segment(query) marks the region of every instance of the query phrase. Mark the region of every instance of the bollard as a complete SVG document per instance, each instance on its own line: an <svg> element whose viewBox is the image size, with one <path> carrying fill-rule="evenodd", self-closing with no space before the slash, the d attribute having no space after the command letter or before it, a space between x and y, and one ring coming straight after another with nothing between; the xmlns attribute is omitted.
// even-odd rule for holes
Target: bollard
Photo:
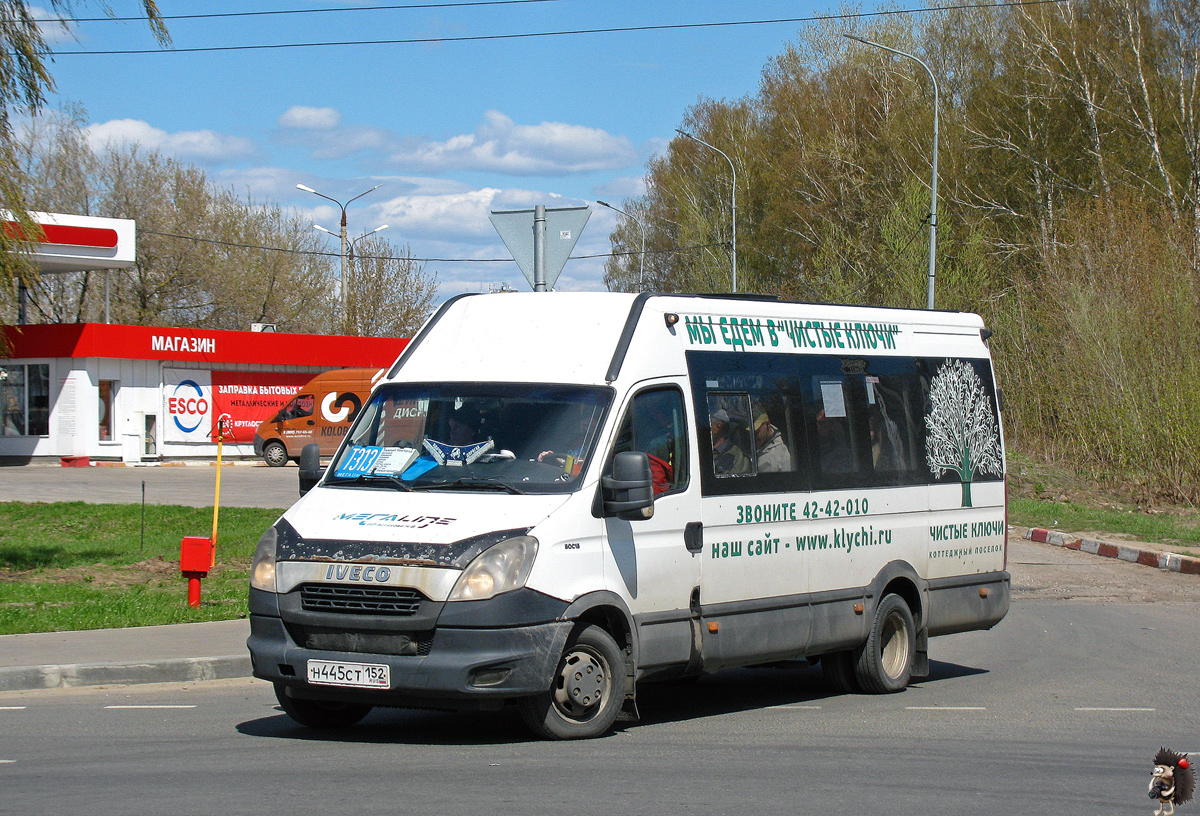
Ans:
<svg viewBox="0 0 1200 816"><path fill-rule="evenodd" d="M206 576L213 563L214 549L212 539L208 537L183 537L181 544L180 571L188 580L188 607L199 608L201 592L201 579Z"/></svg>

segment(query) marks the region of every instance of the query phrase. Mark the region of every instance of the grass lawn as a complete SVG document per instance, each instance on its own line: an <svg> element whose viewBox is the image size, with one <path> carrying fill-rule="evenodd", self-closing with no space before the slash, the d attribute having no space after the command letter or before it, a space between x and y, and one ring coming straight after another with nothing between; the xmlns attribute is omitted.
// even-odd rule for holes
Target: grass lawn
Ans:
<svg viewBox="0 0 1200 816"><path fill-rule="evenodd" d="M228 619L246 616L249 568L255 546L262 533L278 518L282 510L221 508L215 567L202 582L202 606L193 610L186 605L186 581L177 570L181 539L185 536L209 536L212 531L212 508L146 505L144 523L141 505L94 505L82 503L0 503L0 634L137 626Z"/></svg>
<svg viewBox="0 0 1200 816"><path fill-rule="evenodd" d="M186 581L177 570L181 539L188 535L208 536L212 529L212 509L154 505L145 507L144 524L141 505L94 505L82 503L0 503L0 634L124 627L230 619L246 616L250 561L259 536L279 517L282 510L223 508L220 514L216 566L202 582L202 604L197 610L186 606ZM1200 556L1200 514L1193 512L1146 512L1110 504L1100 508L1072 502L1013 496L1009 506L1009 522L1070 532L1101 532L1129 537L1188 555Z"/></svg>
<svg viewBox="0 0 1200 816"><path fill-rule="evenodd" d="M1132 508L1099 508L1066 502L1021 498L1012 498L1009 504L1009 523L1026 526L1047 528L1070 533L1103 532L1155 545L1161 545L1162 549L1200 557L1200 517L1194 513L1155 512L1149 513Z"/></svg>

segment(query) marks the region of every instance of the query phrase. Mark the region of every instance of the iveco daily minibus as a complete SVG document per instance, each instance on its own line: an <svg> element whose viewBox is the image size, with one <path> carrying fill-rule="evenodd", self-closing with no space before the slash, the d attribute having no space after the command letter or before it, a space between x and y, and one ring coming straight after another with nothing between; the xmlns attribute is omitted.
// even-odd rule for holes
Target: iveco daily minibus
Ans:
<svg viewBox="0 0 1200 816"><path fill-rule="evenodd" d="M551 739L593 737L607 732L620 714L635 718L639 683L793 659L819 660L825 677L840 691L896 692L927 671L929 637L994 626L1007 612L1005 464L1000 406L983 322L973 314L788 303L766 298L604 293L501 293L459 296L439 308L379 382L324 473L306 452L301 466L302 498L261 537L254 559L250 603L253 674L271 682L286 714L313 728L353 724L375 706L487 710L513 703L532 730Z"/></svg>

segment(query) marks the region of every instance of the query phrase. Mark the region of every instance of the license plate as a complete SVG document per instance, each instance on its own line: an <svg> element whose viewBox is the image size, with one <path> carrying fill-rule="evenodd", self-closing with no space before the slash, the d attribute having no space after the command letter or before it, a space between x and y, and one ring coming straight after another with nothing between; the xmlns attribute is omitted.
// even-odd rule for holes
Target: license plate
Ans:
<svg viewBox="0 0 1200 816"><path fill-rule="evenodd" d="M307 680L313 684L381 689L388 689L390 685L390 667L385 664L369 664L314 660L309 660L307 664Z"/></svg>

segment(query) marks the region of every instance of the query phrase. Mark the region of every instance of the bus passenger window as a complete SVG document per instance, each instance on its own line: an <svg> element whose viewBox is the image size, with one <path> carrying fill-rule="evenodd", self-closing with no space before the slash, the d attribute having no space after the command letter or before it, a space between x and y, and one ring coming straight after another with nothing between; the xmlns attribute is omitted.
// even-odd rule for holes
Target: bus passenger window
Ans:
<svg viewBox="0 0 1200 816"><path fill-rule="evenodd" d="M757 468L756 461L752 457L754 448L749 430L749 395L721 395L708 397L709 424L712 442L714 474L718 477L746 476L755 475Z"/></svg>

